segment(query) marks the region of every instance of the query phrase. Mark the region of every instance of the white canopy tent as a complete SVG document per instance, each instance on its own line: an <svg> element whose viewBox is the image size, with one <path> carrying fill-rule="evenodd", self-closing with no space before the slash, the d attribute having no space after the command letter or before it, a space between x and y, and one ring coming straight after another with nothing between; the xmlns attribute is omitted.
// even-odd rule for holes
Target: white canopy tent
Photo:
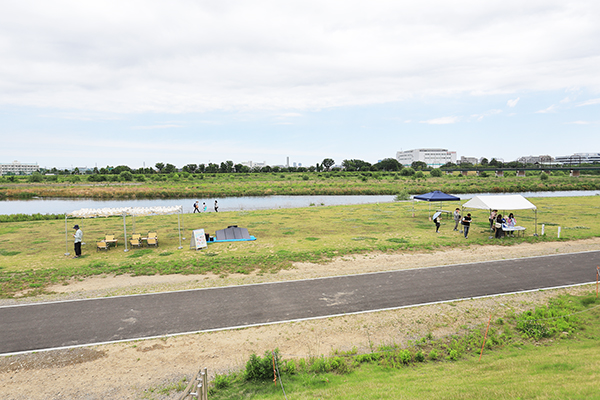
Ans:
<svg viewBox="0 0 600 400"><path fill-rule="evenodd" d="M68 250L68 218L90 218L116 216L123 216L125 251L128 252L127 242L126 216L129 215L133 217L138 216L161 215L178 214L178 220L179 238L180 244L179 249L181 249L181 220L180 216L183 211L183 206L156 206L154 207L130 207L108 208L101 208L97 209L85 208L68 213L65 214L65 229L66 251L65 255L69 255ZM134 232L135 230L135 218L134 220Z"/></svg>
<svg viewBox="0 0 600 400"><path fill-rule="evenodd" d="M487 196L476 196L462 205L463 208L494 210L523 210L530 209L535 211L535 234L537 237L537 207L532 203L521 195L491 195Z"/></svg>

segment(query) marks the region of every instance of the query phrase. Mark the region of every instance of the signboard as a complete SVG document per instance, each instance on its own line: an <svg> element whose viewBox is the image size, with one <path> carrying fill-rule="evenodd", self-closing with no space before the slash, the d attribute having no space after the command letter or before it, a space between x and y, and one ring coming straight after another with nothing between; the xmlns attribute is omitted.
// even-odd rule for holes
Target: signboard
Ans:
<svg viewBox="0 0 600 400"><path fill-rule="evenodd" d="M207 244L204 229L196 229L198 230L193 230L190 245L190 249L194 249L196 250L204 248L208 247L207 246Z"/></svg>

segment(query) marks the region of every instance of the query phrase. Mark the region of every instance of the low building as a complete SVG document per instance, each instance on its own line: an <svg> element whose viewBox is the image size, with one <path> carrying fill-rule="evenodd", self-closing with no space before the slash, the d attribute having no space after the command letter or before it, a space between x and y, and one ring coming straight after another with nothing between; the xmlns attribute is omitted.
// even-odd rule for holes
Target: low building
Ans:
<svg viewBox="0 0 600 400"><path fill-rule="evenodd" d="M533 156L529 155L531 156L525 156L519 157L516 161L520 163L527 164L550 164L554 162L554 158L553 157L549 155L545 155Z"/></svg>
<svg viewBox="0 0 600 400"><path fill-rule="evenodd" d="M554 161L559 164L568 165L590 164L595 163L600 163L600 153L577 153L567 156L557 156Z"/></svg>
<svg viewBox="0 0 600 400"><path fill-rule="evenodd" d="M417 149L405 151L398 151L396 154L397 161L404 166L410 166L413 162L418 161L426 163L428 167L439 167L449 162L456 163L456 158L457 156L455 151L450 151L447 149L425 148L421 149Z"/></svg>
<svg viewBox="0 0 600 400"><path fill-rule="evenodd" d="M474 165L478 163L478 159L475 157L469 157L461 156L460 160L456 163L458 164L469 163Z"/></svg>
<svg viewBox="0 0 600 400"><path fill-rule="evenodd" d="M0 175L29 175L34 172L39 171L39 166L37 163L33 164L29 163L22 163L16 160L11 163L0 163Z"/></svg>

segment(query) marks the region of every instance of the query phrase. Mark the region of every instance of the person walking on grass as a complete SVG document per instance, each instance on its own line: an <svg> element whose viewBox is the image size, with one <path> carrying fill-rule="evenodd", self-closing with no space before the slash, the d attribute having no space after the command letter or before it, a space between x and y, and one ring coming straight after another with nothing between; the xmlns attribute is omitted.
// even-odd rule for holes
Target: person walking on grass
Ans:
<svg viewBox="0 0 600 400"><path fill-rule="evenodd" d="M458 208L457 207L453 213L453 216L455 223L454 231L458 231L458 226L461 220L460 209Z"/></svg>
<svg viewBox="0 0 600 400"><path fill-rule="evenodd" d="M74 239L74 244L75 256L72 258L79 258L81 255L81 246L83 238L83 233L81 229L80 229L78 225L76 225L72 228L76 230L75 234L73 235Z"/></svg>
<svg viewBox="0 0 600 400"><path fill-rule="evenodd" d="M214 205L214 211L217 212L218 212L218 204L217 200L215 200Z"/></svg>
<svg viewBox="0 0 600 400"><path fill-rule="evenodd" d="M193 213L197 213L196 212L200 213L199 204L199 203L200 202L196 201L193 206L194 206L194 210Z"/></svg>
<svg viewBox="0 0 600 400"><path fill-rule="evenodd" d="M467 215L463 217L462 222L464 234L465 239L466 238L468 238L468 233L470 228L470 224L472 220L471 215L469 212Z"/></svg>
<svg viewBox="0 0 600 400"><path fill-rule="evenodd" d="M205 202L203 202L203 212L207 212L207 207Z"/></svg>
<svg viewBox="0 0 600 400"><path fill-rule="evenodd" d="M434 219L434 222L436 226L436 233L439 233L439 229L441 225L441 214Z"/></svg>

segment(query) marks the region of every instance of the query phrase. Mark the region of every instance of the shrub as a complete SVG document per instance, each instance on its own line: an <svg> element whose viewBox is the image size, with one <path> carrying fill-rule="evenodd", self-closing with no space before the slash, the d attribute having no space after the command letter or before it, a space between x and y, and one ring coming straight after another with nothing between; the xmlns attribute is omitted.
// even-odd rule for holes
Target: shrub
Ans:
<svg viewBox="0 0 600 400"><path fill-rule="evenodd" d="M223 389L227 388L230 384L230 378L228 375L222 374L224 375L216 374L214 380L214 382L215 388L219 389Z"/></svg>
<svg viewBox="0 0 600 400"><path fill-rule="evenodd" d="M545 181L549 179L548 173L547 175L545 172L542 172L540 175L540 180Z"/></svg>
<svg viewBox="0 0 600 400"><path fill-rule="evenodd" d="M43 181L43 175L38 172L33 172L28 178L28 182L38 183Z"/></svg>
<svg viewBox="0 0 600 400"><path fill-rule="evenodd" d="M414 176L416 178L424 178L425 176L426 175L422 172L424 171L417 171Z"/></svg>
<svg viewBox="0 0 600 400"><path fill-rule="evenodd" d="M424 362L425 360L425 356L421 350L419 350L415 355L415 361L420 362Z"/></svg>
<svg viewBox="0 0 600 400"><path fill-rule="evenodd" d="M266 350L262 358L253 353L246 364L245 379L251 381L264 381L273 379L273 357L275 357L276 362L279 362L279 350L277 349L272 353Z"/></svg>
<svg viewBox="0 0 600 400"><path fill-rule="evenodd" d="M489 176L487 172L486 171L482 171L479 175L480 177L485 178Z"/></svg>
<svg viewBox="0 0 600 400"><path fill-rule="evenodd" d="M122 171L119 175L119 181L131 181L133 180L133 176L131 172L127 171Z"/></svg>
<svg viewBox="0 0 600 400"><path fill-rule="evenodd" d="M435 168L431 170L430 175L433 177L440 177L442 176L442 172L439 168Z"/></svg>
<svg viewBox="0 0 600 400"><path fill-rule="evenodd" d="M453 349L451 350L450 350L448 355L446 358L447 360L452 361L457 361L459 357L458 351Z"/></svg>
<svg viewBox="0 0 600 400"><path fill-rule="evenodd" d="M429 356L429 359L434 361L438 359L439 358L439 354L437 350L436 349L432 349L429 353L428 358Z"/></svg>
<svg viewBox="0 0 600 400"><path fill-rule="evenodd" d="M409 167L405 168L403 168L400 172L401 175L404 176L411 176L415 174L415 170L413 168Z"/></svg>

